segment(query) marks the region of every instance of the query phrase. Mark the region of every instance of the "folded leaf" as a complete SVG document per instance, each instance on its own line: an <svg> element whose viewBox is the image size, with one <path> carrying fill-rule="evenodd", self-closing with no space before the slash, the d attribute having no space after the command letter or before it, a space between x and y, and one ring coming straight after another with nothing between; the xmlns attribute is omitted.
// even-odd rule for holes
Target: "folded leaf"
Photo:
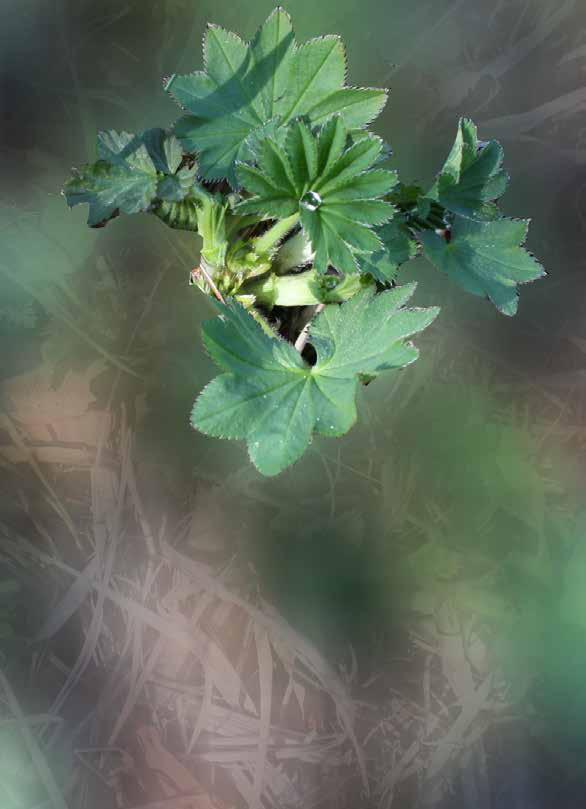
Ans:
<svg viewBox="0 0 586 809"><path fill-rule="evenodd" d="M404 339L426 328L437 315L439 308L402 309L417 285L412 283L376 295L371 288L364 290L342 305L328 305L312 324L309 338L318 353L315 366L308 365L291 344L276 336L270 336L239 303L232 300L220 308L221 316L203 325L204 343L214 361L226 372L213 380L201 393L192 411L191 422L193 427L210 436L246 440L251 460L263 475L274 476L300 458L309 445L313 433L338 437L346 433L356 421L355 397L359 374L378 375L381 371L404 367L416 359L419 351Z"/></svg>
<svg viewBox="0 0 586 809"><path fill-rule="evenodd" d="M498 212L493 202L504 194L510 177L501 167L503 159L503 149L497 141L479 142L477 135L477 128L471 120L463 118L459 122L458 131L455 141L448 157L432 188L426 196L439 202L444 208L455 213L481 219L494 219Z"/></svg>
<svg viewBox="0 0 586 809"><path fill-rule="evenodd" d="M234 33L210 24L204 38L204 70L181 76L172 75L165 88L188 114L177 121L175 132L187 150L199 152L201 174L205 180L227 179L233 187L237 186L236 161L248 159L257 132L275 119L284 124L297 117L307 115L313 124L322 124L335 114L340 114L349 128L360 128L371 122L380 112L386 102L387 90L345 87L346 61L344 45L338 36L327 36L313 39L301 45L296 44L289 15L279 7L269 17L249 45Z"/></svg>
<svg viewBox="0 0 586 809"><path fill-rule="evenodd" d="M132 214L147 211L160 202L180 202L187 196L194 183L196 167L179 169L184 154L177 138L159 127L135 135L125 132L108 131L99 133L97 144L98 160L73 172L72 178L65 184L64 193L69 207L83 203L89 203L88 224L93 227L100 226L119 213Z"/></svg>
<svg viewBox="0 0 586 809"><path fill-rule="evenodd" d="M478 296L487 296L503 314L511 316L517 312L519 294L516 285L534 280L546 274L539 262L521 246L526 238L529 220L515 220L507 218L486 222L455 216L449 242L431 230L420 233L424 254L436 267L447 274L466 291Z"/></svg>
<svg viewBox="0 0 586 809"><path fill-rule="evenodd" d="M146 211L155 197L157 186L157 176L153 166L148 165L148 155L145 154L142 166L123 166L100 160L75 172L72 178L64 187L67 203L70 207L84 203L89 203L88 225L93 227L100 226L119 212L130 214Z"/></svg>
<svg viewBox="0 0 586 809"><path fill-rule="evenodd" d="M396 172L371 168L382 151L382 140L370 134L347 146L349 133L340 116L335 116L324 126L314 130L304 121L298 120L290 124L284 148L268 137L260 143L256 166L238 163L237 173L240 184L254 196L235 206L238 213L256 213L269 217L285 218L299 211L302 225L315 252L314 265L319 272L325 272L330 264L345 273L356 273L360 268L359 257L382 249L382 242L371 227L389 221L394 212L393 206L380 198L398 182Z"/></svg>

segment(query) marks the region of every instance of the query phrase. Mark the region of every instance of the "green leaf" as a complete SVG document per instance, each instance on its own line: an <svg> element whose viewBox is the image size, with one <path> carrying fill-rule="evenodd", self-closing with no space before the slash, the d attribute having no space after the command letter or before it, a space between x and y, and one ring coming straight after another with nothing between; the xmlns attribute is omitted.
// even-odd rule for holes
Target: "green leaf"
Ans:
<svg viewBox="0 0 586 809"><path fill-rule="evenodd" d="M374 165L386 162L393 156L393 151L389 143L383 140L381 152ZM368 137L369 137L369 131L364 129L354 129L349 131L349 144L353 144Z"/></svg>
<svg viewBox="0 0 586 809"><path fill-rule="evenodd" d="M409 209L416 206L419 200L423 195L424 191L422 187L416 184L408 185L400 181L393 190L389 197L395 205Z"/></svg>
<svg viewBox="0 0 586 809"><path fill-rule="evenodd" d="M526 238L529 220L516 220L504 218L490 222L486 222L455 216L449 242L434 232L428 231L420 233L424 254L438 269L447 274L459 285L471 294L488 297L502 314L512 316L517 312L519 294L516 286L547 275L536 259L521 246Z"/></svg>
<svg viewBox="0 0 586 809"><path fill-rule="evenodd" d="M285 124L299 116L307 116L312 124L323 124L335 114L340 114L349 128L362 128L374 120L386 103L387 91L381 89L345 87L346 61L344 45L338 36L324 36L297 46L289 15L279 7L269 17L249 45L235 34L209 24L204 39L204 70L181 76L172 75L165 88L188 114L178 119L174 130L186 150L199 152L201 176L207 180L227 179L233 187L237 187L236 162L249 159L259 131L277 122Z"/></svg>
<svg viewBox="0 0 586 809"><path fill-rule="evenodd" d="M186 168L177 171L182 161L183 151L176 137L159 128L155 128L136 135L125 132L108 131L99 133L97 145L98 160L75 171L64 187L64 194L70 207L83 203L89 203L88 224L93 227L99 227L119 213L132 214L147 211L160 199L169 202L179 202L187 196L194 183L196 167Z"/></svg>
<svg viewBox="0 0 586 809"><path fill-rule="evenodd" d="M371 134L348 146L348 131L339 115L320 128L313 131L305 121L298 120L289 125L285 148L268 138L261 142L256 166L238 163L237 172L239 181L253 196L236 206L238 213L255 213L269 217L284 218L299 211L302 225L315 252L314 265L319 272L325 272L330 264L345 273L355 273L360 269L359 256L382 250L382 242L371 227L389 221L394 212L393 206L380 198L397 183L396 172L370 168L379 156L382 148L382 140Z"/></svg>
<svg viewBox="0 0 586 809"><path fill-rule="evenodd" d="M364 258L362 265L362 272L370 274L373 278L381 283L388 284L395 280L400 265L415 257L417 253L417 242L411 237L409 229L405 226L403 217L396 217L388 223L375 231L383 244L383 249Z"/></svg>
<svg viewBox="0 0 586 809"><path fill-rule="evenodd" d="M276 475L301 457L309 445L313 433L338 437L347 432L356 420L355 396L360 372L377 375L383 371L406 366L417 358L418 352L405 338L426 328L438 314L438 308L402 309L417 285L410 284L375 295L373 289L365 289L343 305L327 305L311 326L309 338L318 353L315 366L308 365L292 345L278 337L269 335L240 304L232 300L220 308L221 316L203 325L204 344L214 361L226 372L216 378L202 391L193 408L191 422L193 427L210 436L246 440L251 460L261 473L268 476Z"/></svg>
<svg viewBox="0 0 586 809"><path fill-rule="evenodd" d="M66 203L71 207L84 203L89 203L88 225L92 227L100 226L119 212L130 214L146 211L155 196L157 185L157 176L152 163L149 169L147 162L142 168L113 164L103 160L99 160L93 164L87 165L75 172L72 178L65 186Z"/></svg>
<svg viewBox="0 0 586 809"><path fill-rule="evenodd" d="M503 159L503 150L499 143L493 140L485 143L478 141L476 125L469 119L462 118L459 122L457 135L449 155L435 183L426 196L437 201L446 209L457 214L482 219L494 219L498 213L493 202L504 194L510 177L501 167Z"/></svg>

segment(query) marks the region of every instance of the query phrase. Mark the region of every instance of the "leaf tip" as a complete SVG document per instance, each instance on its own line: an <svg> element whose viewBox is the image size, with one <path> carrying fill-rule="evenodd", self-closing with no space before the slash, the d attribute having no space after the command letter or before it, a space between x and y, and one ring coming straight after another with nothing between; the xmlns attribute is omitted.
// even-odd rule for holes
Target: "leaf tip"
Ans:
<svg viewBox="0 0 586 809"><path fill-rule="evenodd" d="M167 76L163 77L162 81L163 83L163 87L166 92L170 92L170 89L177 75L176 73L173 73L169 76Z"/></svg>
<svg viewBox="0 0 586 809"><path fill-rule="evenodd" d="M266 21L267 23L274 17L280 15L285 17L291 23L291 16L287 10L281 5L277 5L269 15Z"/></svg>

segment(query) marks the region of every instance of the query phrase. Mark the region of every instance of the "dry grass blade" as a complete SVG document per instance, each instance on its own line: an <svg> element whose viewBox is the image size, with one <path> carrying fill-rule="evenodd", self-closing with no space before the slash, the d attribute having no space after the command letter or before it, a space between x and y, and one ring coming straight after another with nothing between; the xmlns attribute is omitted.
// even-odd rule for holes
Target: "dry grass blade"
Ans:
<svg viewBox="0 0 586 809"><path fill-rule="evenodd" d="M475 689L471 667L465 651L463 633L456 616L455 611L449 601L445 601L436 613L436 623L442 623L442 631L438 633L438 644L444 673L455 695L463 706L473 697Z"/></svg>
<svg viewBox="0 0 586 809"><path fill-rule="evenodd" d="M222 696L229 704L238 705L242 686L240 678L224 652L209 636L197 627L191 627L184 617L179 614L171 620L160 615L141 604L116 592L109 587L101 588L99 584L94 584L95 588L101 590L106 597L131 616L149 626L170 640L174 640L194 654L202 664L210 673L215 685ZM254 710L254 705L249 696L245 693L245 706L250 710Z"/></svg>
<svg viewBox="0 0 586 809"><path fill-rule="evenodd" d="M205 677L203 699L200 712L187 747L187 754L191 753L202 731L209 727L211 716L213 689L213 683L211 678L206 671L204 677Z"/></svg>
<svg viewBox="0 0 586 809"><path fill-rule="evenodd" d="M28 462L32 452L39 464L60 465L84 469L89 468L95 463L95 449L88 445L78 442L51 442L29 441L26 446L0 445L0 461L5 461L8 465L24 463Z"/></svg>
<svg viewBox="0 0 586 809"><path fill-rule="evenodd" d="M106 596L105 587L112 576L119 537L120 524L127 483L127 476L130 453L130 434L123 429L121 471L115 507L112 512L109 500L105 503L95 492L95 487L92 488L93 499L92 504L94 537L96 541L96 551L102 566L101 582L97 587L97 599L81 652L71 672L52 705L52 712L59 712L62 706L88 666L97 646L102 627L104 603Z"/></svg>
<svg viewBox="0 0 586 809"><path fill-rule="evenodd" d="M260 729L254 773L253 798L251 809L255 809L260 806L263 787L263 780L266 763L267 750L270 727L273 686L273 661L268 636L266 630L255 627L255 637L258 659L260 698Z"/></svg>
<svg viewBox="0 0 586 809"><path fill-rule="evenodd" d="M226 601L242 608L256 625L266 629L270 638L280 639L282 644L291 648L296 658L314 675L316 679L335 702L340 720L354 748L364 788L368 793L369 787L364 754L357 740L354 729L354 718L355 708L346 688L335 671L315 647L274 612L268 603L263 602L263 610L254 607L243 599L234 594L206 570L204 566L183 555L162 538L161 543L161 553L171 564L190 578L199 587Z"/></svg>
<svg viewBox="0 0 586 809"><path fill-rule="evenodd" d="M168 640L175 641L188 651L194 654L211 676L214 684L224 699L231 705L238 706L242 687L242 680L223 651L209 636L197 627L191 626L181 614L170 619L156 613L147 607L123 595L104 584L103 582L92 581L92 588L102 595L102 600L107 598L134 619L154 629ZM93 648L100 630L98 625L98 632L90 626L82 654L76 664L58 698L59 703L66 698L65 689L71 688L76 680L77 674L86 661L88 640ZM29 553L41 562L54 566L77 579L83 576L80 572L40 551L25 539L24 543ZM249 695L245 693L244 704L246 709L255 712L254 704Z"/></svg>
<svg viewBox="0 0 586 809"><path fill-rule="evenodd" d="M195 793L191 795L177 796L144 804L138 806L128 807L128 809L200 809L197 802L200 797L200 793Z"/></svg>
<svg viewBox="0 0 586 809"><path fill-rule="evenodd" d="M45 727L52 724L58 724L62 722L62 718L49 714L40 714L38 715L31 715L24 717L23 721L30 726L37 726L37 725ZM0 729L8 729L21 727L21 719L9 718L0 719Z"/></svg>
<svg viewBox="0 0 586 809"><path fill-rule="evenodd" d="M426 774L426 779L431 780L438 776L455 752L462 748L464 738L470 726L481 710L486 707L493 685L493 675L489 674L475 690L472 698L464 705L458 717L451 726L448 731L436 744L436 748L430 759Z"/></svg>
<svg viewBox="0 0 586 809"><path fill-rule="evenodd" d="M49 502L63 521L80 550L82 546L79 534L67 510L63 505L54 489L41 469L33 452L23 441L15 424L7 413L4 412L0 414L0 424L6 431L14 443L15 446L21 454L25 456L27 461L41 482L47 493Z"/></svg>
<svg viewBox="0 0 586 809"><path fill-rule="evenodd" d="M3 689L8 707L18 723L19 731L31 757L33 764L46 791L53 809L68 809L63 793L56 782L43 753L35 737L30 730L29 724L21 709L20 705L5 674L0 670L0 685Z"/></svg>
<svg viewBox="0 0 586 809"><path fill-rule="evenodd" d="M148 556L154 556L156 551L155 545L154 534L151 528L145 512L143 503L137 486L133 462L130 458L128 473L128 489L133 507L143 534Z"/></svg>
<svg viewBox="0 0 586 809"><path fill-rule="evenodd" d="M33 640L35 642L46 640L56 634L77 611L82 605L93 588L93 581L98 569L98 558L94 555L62 598L50 612L46 620Z"/></svg>

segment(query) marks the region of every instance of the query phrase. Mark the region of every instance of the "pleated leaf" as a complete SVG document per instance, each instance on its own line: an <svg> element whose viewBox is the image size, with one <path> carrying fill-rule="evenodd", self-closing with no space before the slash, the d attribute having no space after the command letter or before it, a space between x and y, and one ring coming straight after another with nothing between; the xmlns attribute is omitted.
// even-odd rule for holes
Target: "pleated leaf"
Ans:
<svg viewBox="0 0 586 809"><path fill-rule="evenodd" d="M389 220L394 212L393 206L381 199L397 182L396 172L371 168L380 156L383 141L371 134L348 146L349 133L340 116L336 116L321 128L312 129L306 121L299 120L290 124L284 147L268 138L261 142L255 165L237 164L238 181L253 196L236 206L239 213L255 213L272 218L283 218L299 212L302 225L315 252L314 265L319 272L325 272L330 264L343 273L354 273L360 270L362 257L383 250L383 244L373 228Z"/></svg>
<svg viewBox="0 0 586 809"><path fill-rule="evenodd" d="M503 159L503 149L497 141L482 142L478 141L476 125L469 119L462 118L459 122L456 138L448 157L432 188L426 196L439 202L444 208L457 214L487 220L494 219L498 214L494 202L504 194L509 180L508 174L501 168Z"/></svg>
<svg viewBox="0 0 586 809"><path fill-rule="evenodd" d="M182 147L175 136L158 127L135 135L125 132L107 131L98 133L97 146L98 160L73 171L71 179L65 184L63 192L69 207L85 203L89 205L88 224L93 227L101 226L119 213L132 214L148 211L160 201L179 202L187 196L194 183L196 167L179 169L183 156Z"/></svg>
<svg viewBox="0 0 586 809"><path fill-rule="evenodd" d="M387 90L345 86L346 58L344 45L338 36L326 36L314 39L300 45L296 43L289 15L281 8L277 8L258 31L250 44L243 41L239 36L216 25L209 25L204 36L203 50L205 70L185 75L172 75L165 88L187 113L176 122L175 132L187 151L195 151L199 154L201 176L207 180L226 179L237 188L236 161L250 158L250 147L260 130L275 120L284 125L298 116L308 116L312 124L322 124L335 114L340 114L349 128L362 128L377 117L386 102Z"/></svg>

